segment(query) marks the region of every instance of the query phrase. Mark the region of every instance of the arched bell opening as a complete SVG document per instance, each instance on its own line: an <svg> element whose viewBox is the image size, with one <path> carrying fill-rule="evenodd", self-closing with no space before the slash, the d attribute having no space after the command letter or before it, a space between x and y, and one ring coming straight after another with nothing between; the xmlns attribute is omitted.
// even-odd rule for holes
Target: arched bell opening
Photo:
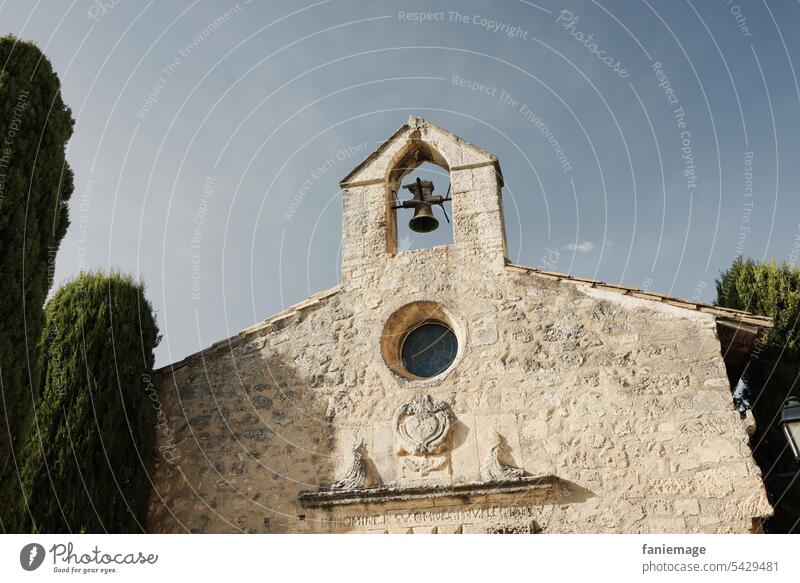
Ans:
<svg viewBox="0 0 800 583"><path fill-rule="evenodd" d="M400 127L392 136L340 181L343 202L342 279L350 285L359 285L363 277L381 268L385 261L398 254L398 220L405 228L418 210L414 205L403 205L415 193L402 187L407 184L418 184L416 191L428 190L431 196L441 196L442 207L436 203L429 210L436 220L437 229L427 233L407 232L409 238L403 242L404 230L400 229L402 249L435 246L439 249L457 249L458 256L471 255L491 269L504 270L506 253L501 199L502 177L497 159L492 154L474 146L445 130L421 118L412 116L407 123ZM431 221L424 217L415 227L430 231ZM432 181L434 189L422 184L423 178ZM414 176L415 169L430 174ZM448 238L436 239L437 234L446 234Z"/></svg>
<svg viewBox="0 0 800 583"><path fill-rule="evenodd" d="M412 141L409 147L393 163L387 179L388 216L388 251L392 253L452 244L454 240L452 222L450 175L449 167L443 156L427 143L420 141Z"/></svg>

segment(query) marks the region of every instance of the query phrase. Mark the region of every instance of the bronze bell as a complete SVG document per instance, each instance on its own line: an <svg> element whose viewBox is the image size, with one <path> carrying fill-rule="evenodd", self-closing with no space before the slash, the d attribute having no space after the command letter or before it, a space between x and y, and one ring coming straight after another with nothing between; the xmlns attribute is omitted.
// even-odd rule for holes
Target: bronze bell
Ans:
<svg viewBox="0 0 800 583"><path fill-rule="evenodd" d="M407 207L413 206L414 210L414 215L409 222L409 228L416 232L424 233L431 232L437 229L439 225L439 221L434 217L432 206L434 204L441 204L441 197L434 197L432 194L434 186L432 181L417 179L413 182L402 187L409 190L413 194L413 199L409 201L405 201L402 206Z"/></svg>
<svg viewBox="0 0 800 583"><path fill-rule="evenodd" d="M409 220L409 228L415 232L424 233L432 232L438 228L439 222L434 216L432 208L430 204L423 203L416 206L413 217Z"/></svg>

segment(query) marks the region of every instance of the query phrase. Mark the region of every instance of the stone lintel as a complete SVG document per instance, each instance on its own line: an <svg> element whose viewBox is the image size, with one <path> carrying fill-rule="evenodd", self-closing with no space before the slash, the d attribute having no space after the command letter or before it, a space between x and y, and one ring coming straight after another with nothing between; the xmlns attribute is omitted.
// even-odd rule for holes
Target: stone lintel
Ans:
<svg viewBox="0 0 800 583"><path fill-rule="evenodd" d="M420 486L383 486L346 490L333 490L301 491L298 495L298 500L303 507L308 508L372 504L379 504L389 502L457 498L466 502L475 497L484 497L499 494L512 494L533 492L540 496L549 496L558 493L561 482L557 476L549 475L547 476L527 476L517 479L505 479L476 483Z"/></svg>

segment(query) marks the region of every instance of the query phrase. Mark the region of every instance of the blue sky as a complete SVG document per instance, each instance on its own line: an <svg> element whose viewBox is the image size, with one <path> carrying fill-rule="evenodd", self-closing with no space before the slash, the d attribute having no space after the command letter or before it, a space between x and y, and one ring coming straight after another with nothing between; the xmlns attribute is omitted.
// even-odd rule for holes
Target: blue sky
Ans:
<svg viewBox="0 0 800 583"><path fill-rule="evenodd" d="M0 3L0 30L37 43L51 59L78 124L67 153L76 177L70 212L72 224L58 254L56 279L61 282L83 269L114 267L144 277L164 336L156 361L165 365L222 339L338 281L341 210L337 181L412 114L425 117L499 156L505 179L504 199L510 258L516 262L638 287L682 297L714 301L714 279L737 255L793 261L800 242L800 91L798 87L800 2L712 1L487 2L199 1L191 2L8 0ZM447 177L433 172L438 194L446 191Z"/></svg>

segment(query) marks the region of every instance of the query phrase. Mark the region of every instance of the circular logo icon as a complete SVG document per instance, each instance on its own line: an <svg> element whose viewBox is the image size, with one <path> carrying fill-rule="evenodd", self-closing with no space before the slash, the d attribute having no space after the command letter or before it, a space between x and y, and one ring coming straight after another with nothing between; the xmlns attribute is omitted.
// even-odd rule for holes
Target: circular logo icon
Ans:
<svg viewBox="0 0 800 583"><path fill-rule="evenodd" d="M23 547L20 553L20 563L23 569L27 571L33 571L40 567L45 558L45 550L43 546L37 543L29 543Z"/></svg>

